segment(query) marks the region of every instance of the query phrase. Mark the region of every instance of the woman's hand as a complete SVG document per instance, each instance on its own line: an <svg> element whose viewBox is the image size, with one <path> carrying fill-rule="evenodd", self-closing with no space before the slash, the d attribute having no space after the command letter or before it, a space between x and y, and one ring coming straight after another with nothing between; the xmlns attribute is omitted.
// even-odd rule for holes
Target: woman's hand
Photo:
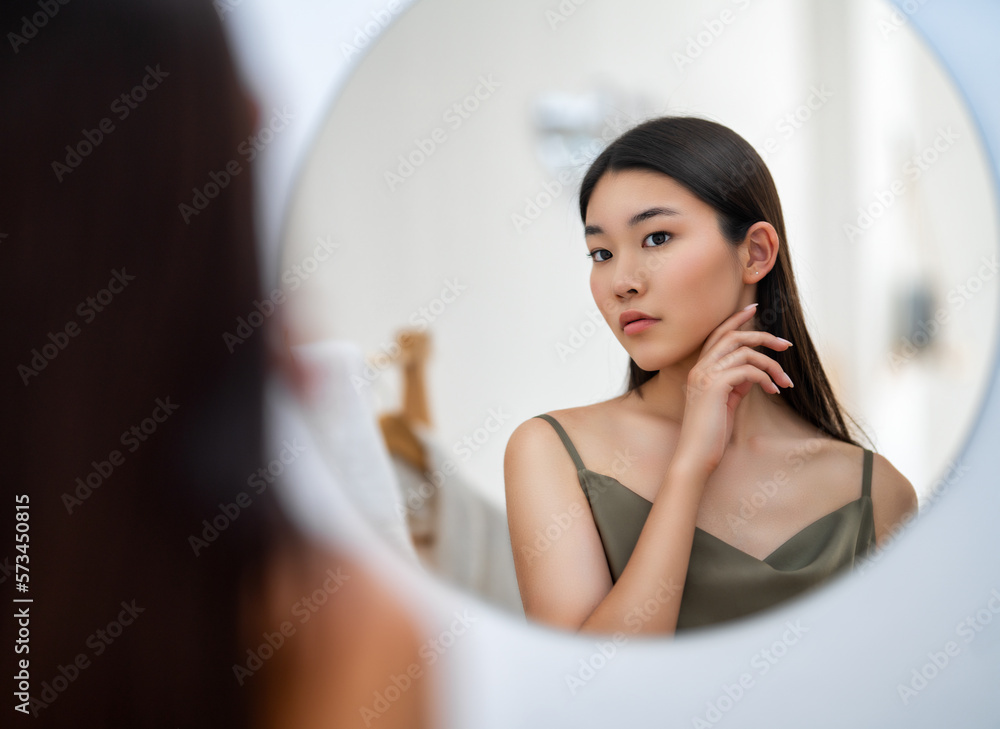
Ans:
<svg viewBox="0 0 1000 729"><path fill-rule="evenodd" d="M687 380L685 409L675 457L707 478L718 466L731 436L736 408L756 382L767 393L776 394L781 391L775 382L781 382L784 387L794 386L776 360L752 348L761 345L783 351L793 344L768 332L738 329L752 319L756 311L755 304L729 317L710 334L701 351L699 359L691 369Z"/></svg>

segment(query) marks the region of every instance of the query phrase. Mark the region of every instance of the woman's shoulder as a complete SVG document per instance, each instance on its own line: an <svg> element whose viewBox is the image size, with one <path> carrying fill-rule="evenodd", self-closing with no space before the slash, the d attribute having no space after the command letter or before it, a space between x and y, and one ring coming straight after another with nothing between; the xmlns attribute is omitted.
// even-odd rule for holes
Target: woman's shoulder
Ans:
<svg viewBox="0 0 1000 729"><path fill-rule="evenodd" d="M871 494L876 540L876 544L881 544L917 514L919 506L915 489L911 483L886 457L879 453L875 453L872 466Z"/></svg>
<svg viewBox="0 0 1000 729"><path fill-rule="evenodd" d="M615 416L617 409L612 401L604 401L580 406L552 410L545 413L561 423L565 421L572 426L581 427Z"/></svg>
<svg viewBox="0 0 1000 729"><path fill-rule="evenodd" d="M862 446L832 438L826 438L821 440L824 451L830 456L834 456L842 460L863 461L865 451L872 451L871 476L871 494L873 501L888 507L893 504L900 506L916 505L916 493L911 483L891 462L886 456L870 447Z"/></svg>
<svg viewBox="0 0 1000 729"><path fill-rule="evenodd" d="M813 468L813 473L820 475L831 489L841 488L860 489L863 482L864 452L869 449L872 453L870 484L869 492L873 507L873 516L877 543L881 543L889 534L917 513L918 502L914 486L891 462L888 458L874 449L824 435L820 437L809 437L795 440L787 449L791 456L787 460L793 468L807 464Z"/></svg>
<svg viewBox="0 0 1000 729"><path fill-rule="evenodd" d="M609 400L580 406L551 410L531 417L519 424L511 435L511 440L535 439L539 433L555 434L555 427L545 418L538 415L545 415L552 419L569 435L586 438L593 434L599 434L600 430L613 424L618 416L618 409L613 400ZM552 440L545 436L541 436L547 440Z"/></svg>
<svg viewBox="0 0 1000 729"><path fill-rule="evenodd" d="M506 498L509 518L512 503L520 509L550 510L551 505L583 497L577 482L577 472L574 440L579 437L573 415L576 408L544 412L555 420L554 424L541 417L533 416L517 425L509 438L505 449L503 466ZM538 483L544 483L546 488L537 488ZM567 435L570 439L568 444L562 439ZM565 436L560 430L568 431Z"/></svg>
<svg viewBox="0 0 1000 729"><path fill-rule="evenodd" d="M517 425L509 438L507 448L508 457L530 451L538 455L548 455L565 449L560 429L575 447L578 442L586 443L600 438L603 432L613 424L618 416L614 401L603 401L596 403L547 411L539 414L549 416L555 423L537 415L529 418Z"/></svg>

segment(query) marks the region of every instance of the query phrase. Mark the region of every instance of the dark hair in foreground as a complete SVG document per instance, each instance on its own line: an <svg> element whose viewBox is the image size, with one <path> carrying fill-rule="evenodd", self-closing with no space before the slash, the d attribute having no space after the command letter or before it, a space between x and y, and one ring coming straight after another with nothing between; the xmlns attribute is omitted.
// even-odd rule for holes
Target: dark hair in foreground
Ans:
<svg viewBox="0 0 1000 729"><path fill-rule="evenodd" d="M779 253L773 269L757 283L757 327L793 342L795 346L784 351L756 348L777 361L797 386L781 390L780 395L798 415L833 438L859 445L849 431L842 412L807 330L791 265L781 207L775 184L766 166L752 146L732 130L713 121L692 117L664 117L648 120L619 136L594 160L582 180L579 201L581 218L586 224L586 212L593 189L604 173L632 169L648 170L667 175L716 210L722 234L734 245L741 243L751 225L763 220L773 225L779 237ZM643 370L630 358L627 392L635 391L656 373Z"/></svg>
<svg viewBox="0 0 1000 729"><path fill-rule="evenodd" d="M247 660L243 596L261 577L265 561L277 546L295 541L271 490L251 493L252 503L235 518L219 519L221 505L231 504L263 462L262 391L266 355L261 331L230 352L221 337L260 297L249 169L244 167L203 211L186 222L177 208L237 155L237 146L253 131L251 116L211 0L88 0L46 4L55 14L48 18L38 2L5 2L0 25L24 40L4 45L0 144L3 152L0 305L4 312L3 416L0 435L6 483L2 520L14 534L15 494L28 496L30 581L27 595L15 594L13 573L6 578L9 595L30 597L30 653L5 652L4 674L9 680L20 670L7 661L29 660L31 707L23 722L34 726L231 727L250 725L260 684L240 687L231 667ZM197 551L190 538L206 539L206 519L217 535ZM0 556L14 562L12 535ZM4 712L13 714L9 687Z"/></svg>

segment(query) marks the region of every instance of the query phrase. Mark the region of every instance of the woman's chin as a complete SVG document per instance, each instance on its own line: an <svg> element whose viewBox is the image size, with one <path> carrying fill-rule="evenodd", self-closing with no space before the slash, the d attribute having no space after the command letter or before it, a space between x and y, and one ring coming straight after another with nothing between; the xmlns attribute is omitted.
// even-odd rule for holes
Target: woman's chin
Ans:
<svg viewBox="0 0 1000 729"><path fill-rule="evenodd" d="M657 372L677 366L686 359L679 352L672 350L668 352L659 352L655 354L648 352L635 352L629 353L632 360L640 369L649 372Z"/></svg>
<svg viewBox="0 0 1000 729"><path fill-rule="evenodd" d="M661 358L641 357L637 357L634 355L630 355L633 362L642 370L650 372L656 372L663 368L664 364L664 360Z"/></svg>
<svg viewBox="0 0 1000 729"><path fill-rule="evenodd" d="M634 363L641 369L648 372L656 372L666 369L674 368L683 364L687 366L693 366L698 359L705 340L695 342L647 342L640 346L633 346L637 343L631 342L632 346L626 350Z"/></svg>

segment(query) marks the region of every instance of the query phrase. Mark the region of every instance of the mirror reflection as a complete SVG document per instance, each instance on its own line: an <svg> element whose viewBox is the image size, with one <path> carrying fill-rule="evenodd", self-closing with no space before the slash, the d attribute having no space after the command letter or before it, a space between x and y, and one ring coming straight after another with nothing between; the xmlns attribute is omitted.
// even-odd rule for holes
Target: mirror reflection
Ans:
<svg viewBox="0 0 1000 729"><path fill-rule="evenodd" d="M658 226L626 250L621 215L643 186L601 189L606 241L597 246L585 232L578 199L583 174L611 141L647 119L668 115L711 119L747 140L771 173L783 211L785 234L766 258L748 242L730 262L772 260L784 249L794 273L804 324L855 444L834 448L842 457L823 460L831 439L804 432L767 458L722 460L703 494L701 520L689 513L685 523L733 557L762 563L800 529L859 499L866 466L862 448L872 451L874 526L879 524L880 473L911 483L923 509L954 480L954 459L978 411L996 331L997 224L983 151L959 95L902 15L876 0L829 4L725 2L709 7L671 2L586 3L547 7L521 0L499 6L443 0L419 0L369 50L340 92L305 164L287 222L282 276L298 355L346 376L350 391L321 405L332 409L352 397L386 444L387 472L368 469L356 501L374 524L416 564L498 606L549 624L578 628L616 576L596 505L619 487L650 503L672 461L680 431L673 421L639 409L616 421L606 409L627 390L631 364L662 365L677 331L673 303L662 312L632 307L662 320L630 339L617 321L627 297L642 297L664 269L630 280L641 255L674 256L668 237L640 245ZM573 612L523 597L526 564L557 563L573 529L590 545L576 568L597 579ZM518 488L534 494L531 517L509 532L503 458L516 428L529 420L543 455ZM707 289L685 302L685 327L696 320L676 358L756 298L755 284L739 281L718 301ZM587 501L563 433L589 472L617 481ZM539 571L552 596L581 589L568 570ZM777 395L755 384L751 397L787 399L776 371ZM667 177L660 206L691 190L671 188ZM889 527L874 536L880 548L893 540ZM598 247L612 254L606 262L586 257ZM658 329L664 330L652 352L642 349ZM775 269L756 267L765 282ZM781 363L777 350L758 347Z"/></svg>

